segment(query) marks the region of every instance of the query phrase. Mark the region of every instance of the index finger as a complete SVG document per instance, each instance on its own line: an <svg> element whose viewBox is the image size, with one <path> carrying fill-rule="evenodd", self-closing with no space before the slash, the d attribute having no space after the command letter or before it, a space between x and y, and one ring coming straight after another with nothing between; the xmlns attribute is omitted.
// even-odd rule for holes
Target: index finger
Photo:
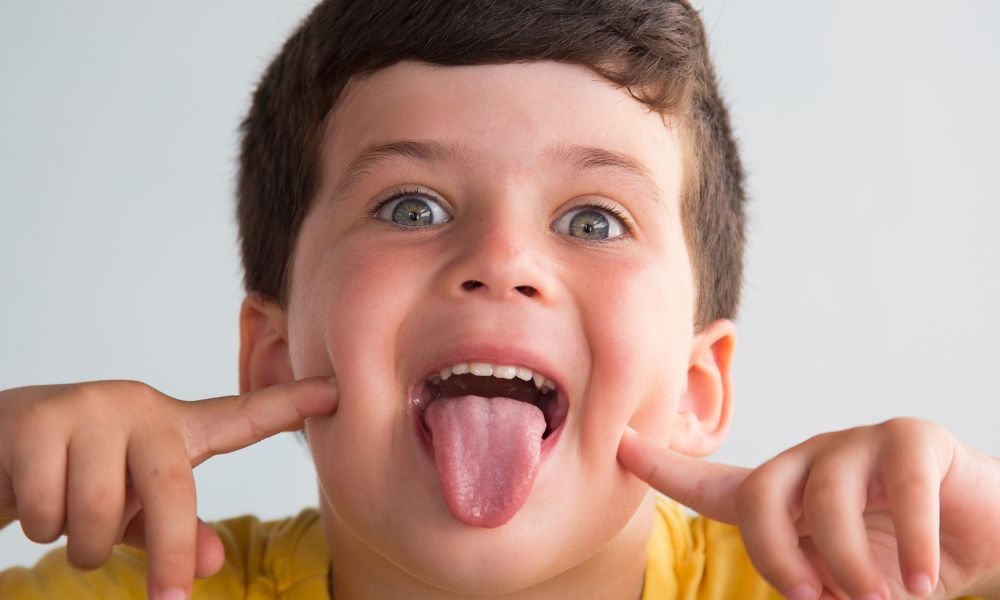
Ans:
<svg viewBox="0 0 1000 600"><path fill-rule="evenodd" d="M250 445L283 431L293 431L303 428L306 418L334 412L337 406L337 386L331 377L313 377L286 384L274 386L238 395L184 403L182 414L185 425L185 436L191 465L196 466L214 455L228 453Z"/></svg>
<svg viewBox="0 0 1000 600"><path fill-rule="evenodd" d="M195 572L196 535L197 531L196 494L191 468L185 461L181 439L171 430L149 428L133 436L129 441L128 464L136 495L143 507L146 544L148 555L148 582L149 597L160 600L181 600L190 596L190 591Z"/></svg>
<svg viewBox="0 0 1000 600"><path fill-rule="evenodd" d="M741 484L751 471L745 468L718 463L712 463L699 458L684 455L667 448L658 447L647 437L627 427L618 448L618 461L628 470L662 493L712 519L729 523L736 523L738 519L734 500Z"/></svg>

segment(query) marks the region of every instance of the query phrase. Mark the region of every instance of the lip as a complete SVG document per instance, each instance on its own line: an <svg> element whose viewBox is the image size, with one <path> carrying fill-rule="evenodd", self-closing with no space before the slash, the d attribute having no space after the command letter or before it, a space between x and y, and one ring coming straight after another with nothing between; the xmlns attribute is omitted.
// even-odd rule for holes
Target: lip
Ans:
<svg viewBox="0 0 1000 600"><path fill-rule="evenodd" d="M430 358L410 376L413 380L407 392L408 410L419 438L427 451L433 456L433 445L428 432L423 422L423 414L427 406L419 400L419 392L428 377L434 372L461 362L483 362L495 364L524 366L544 375L556 384L557 401L565 405L566 415L561 424L542 440L541 453L543 457L557 442L572 411L572 403L565 384L565 377L553 363L539 353L530 348L477 343L468 343L449 346L448 350Z"/></svg>

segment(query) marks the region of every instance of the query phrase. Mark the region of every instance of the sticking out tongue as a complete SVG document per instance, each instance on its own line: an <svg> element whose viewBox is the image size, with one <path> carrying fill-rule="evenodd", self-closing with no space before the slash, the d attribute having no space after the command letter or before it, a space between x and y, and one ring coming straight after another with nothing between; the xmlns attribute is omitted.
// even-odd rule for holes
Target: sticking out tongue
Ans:
<svg viewBox="0 0 1000 600"><path fill-rule="evenodd" d="M521 507L527 498L538 470L542 437L546 424L542 411L532 404L504 397L487 399L479 396L470 395L437 399L430 403L425 414L425 421L432 435L436 465L446 505L457 519L469 525L488 528L498 527L509 521Z"/></svg>

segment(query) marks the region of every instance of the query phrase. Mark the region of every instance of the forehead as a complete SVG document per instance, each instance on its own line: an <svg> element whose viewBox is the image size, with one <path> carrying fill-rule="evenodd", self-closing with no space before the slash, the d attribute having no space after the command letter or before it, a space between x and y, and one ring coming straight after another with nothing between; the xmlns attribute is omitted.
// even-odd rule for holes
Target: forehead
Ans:
<svg viewBox="0 0 1000 600"><path fill-rule="evenodd" d="M676 128L628 94L586 67L554 62L541 62L448 67L416 62L401 62L349 83L328 122L322 151L325 176L346 185L345 175L358 175L358 161L372 163L395 158L457 163L470 168L483 167L476 176L524 178L526 174L545 172L539 167L569 165L578 168L604 168L669 198L680 186L682 154Z"/></svg>

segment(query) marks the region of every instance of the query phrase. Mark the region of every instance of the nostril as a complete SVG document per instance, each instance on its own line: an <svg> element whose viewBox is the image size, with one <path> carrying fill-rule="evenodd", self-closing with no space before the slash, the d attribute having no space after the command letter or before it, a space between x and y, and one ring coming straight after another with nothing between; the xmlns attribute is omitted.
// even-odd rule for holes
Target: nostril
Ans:
<svg viewBox="0 0 1000 600"><path fill-rule="evenodd" d="M538 293L537 289L532 286L526 285L520 285L513 289L527 297L532 297ZM462 283L462 288L467 291L471 291L481 287L485 287L484 283L477 280L468 280Z"/></svg>

